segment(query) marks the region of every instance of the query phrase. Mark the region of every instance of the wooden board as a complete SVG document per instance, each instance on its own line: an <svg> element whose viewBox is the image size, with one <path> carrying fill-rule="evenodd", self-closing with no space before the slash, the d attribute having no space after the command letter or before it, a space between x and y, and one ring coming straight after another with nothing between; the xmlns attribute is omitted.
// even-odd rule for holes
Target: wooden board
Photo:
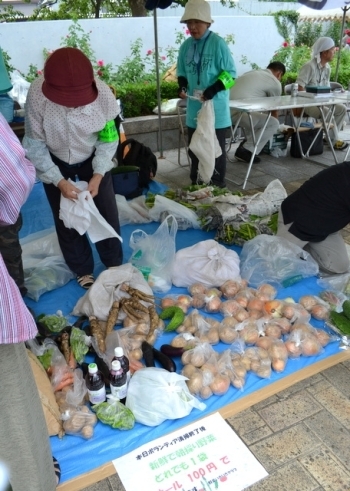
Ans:
<svg viewBox="0 0 350 491"><path fill-rule="evenodd" d="M222 408L218 411L222 417L226 419L237 414L242 411L278 393L287 388L320 372L337 364L350 359L350 350L345 350L341 352L313 364L285 377L284 378L246 396ZM57 487L57 491L79 491L100 481L116 473L116 469L111 461L89 472L61 484Z"/></svg>

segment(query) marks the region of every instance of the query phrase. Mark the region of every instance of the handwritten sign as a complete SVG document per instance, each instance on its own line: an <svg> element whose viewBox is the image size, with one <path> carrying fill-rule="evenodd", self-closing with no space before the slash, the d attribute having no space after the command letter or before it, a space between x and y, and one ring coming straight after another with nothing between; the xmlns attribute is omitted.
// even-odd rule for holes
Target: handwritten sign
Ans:
<svg viewBox="0 0 350 491"><path fill-rule="evenodd" d="M127 491L132 491L139 488L141 479L143 491L213 491L217 490L240 491L269 475L246 446L225 421L218 412L211 415L174 432L146 444L124 456L114 460L113 463L124 486Z"/></svg>

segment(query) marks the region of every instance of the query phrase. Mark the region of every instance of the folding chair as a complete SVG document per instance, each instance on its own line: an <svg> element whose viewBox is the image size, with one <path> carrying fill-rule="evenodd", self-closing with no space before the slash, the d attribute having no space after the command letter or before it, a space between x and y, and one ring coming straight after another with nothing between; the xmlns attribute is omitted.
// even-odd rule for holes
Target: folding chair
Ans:
<svg viewBox="0 0 350 491"><path fill-rule="evenodd" d="M187 128L183 121L183 116L186 111L187 105L187 99L180 99L177 104L178 126L179 135L178 144L178 164L182 167L187 166L181 164L180 152L182 147L184 146L187 158L188 164L191 167L191 162L188 150L188 133Z"/></svg>

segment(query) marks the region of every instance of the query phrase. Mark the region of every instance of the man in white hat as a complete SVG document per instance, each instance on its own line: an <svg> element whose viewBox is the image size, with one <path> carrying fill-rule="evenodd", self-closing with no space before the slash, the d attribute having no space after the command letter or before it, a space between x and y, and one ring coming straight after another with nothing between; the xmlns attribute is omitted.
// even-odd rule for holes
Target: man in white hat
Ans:
<svg viewBox="0 0 350 491"><path fill-rule="evenodd" d="M187 101L186 124L188 128L188 137L190 142L197 125L197 115L202 106L200 100L213 100L213 104L215 116L215 132L223 154L215 159L215 168L212 176L211 183L220 187L225 187L226 160L225 142L227 129L231 126L229 103L229 89L233 86L236 75L235 65L230 51L225 41L209 29L213 22L211 15L209 3L204 0L189 0L185 7L185 11L180 22L185 23L191 36L180 47L177 65L177 73L180 92L179 97L184 98L190 96ZM191 164L190 178L193 184L200 182L200 176L198 176L198 159L190 150ZM199 100L194 100L196 96Z"/></svg>
<svg viewBox="0 0 350 491"><path fill-rule="evenodd" d="M319 37L316 41L312 48L312 60L303 65L296 80L299 91L304 91L306 86L329 86L331 69L329 63L333 59L335 51L335 45L333 39L329 37ZM338 130L342 128L343 123L346 116L346 107L342 104L336 104L334 112L334 120L336 124L330 131L330 136L335 150L344 150L349 145L343 141L338 139ZM305 114L316 119L321 118L321 111L316 107L310 107L305 109ZM331 109L324 107L325 114Z"/></svg>

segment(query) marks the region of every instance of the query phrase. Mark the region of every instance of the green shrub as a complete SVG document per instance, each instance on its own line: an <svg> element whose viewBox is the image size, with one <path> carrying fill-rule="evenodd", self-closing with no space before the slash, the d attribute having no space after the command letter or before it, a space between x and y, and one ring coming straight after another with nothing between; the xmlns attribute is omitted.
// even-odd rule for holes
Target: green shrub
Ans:
<svg viewBox="0 0 350 491"><path fill-rule="evenodd" d="M158 105L157 92L157 87L156 83L140 83L138 84L126 84L115 88L117 98L120 98L122 102L124 110L124 117L128 118L142 116L150 115L154 114L153 109ZM162 82L160 87L161 99L163 100L178 98L178 85L174 82Z"/></svg>

